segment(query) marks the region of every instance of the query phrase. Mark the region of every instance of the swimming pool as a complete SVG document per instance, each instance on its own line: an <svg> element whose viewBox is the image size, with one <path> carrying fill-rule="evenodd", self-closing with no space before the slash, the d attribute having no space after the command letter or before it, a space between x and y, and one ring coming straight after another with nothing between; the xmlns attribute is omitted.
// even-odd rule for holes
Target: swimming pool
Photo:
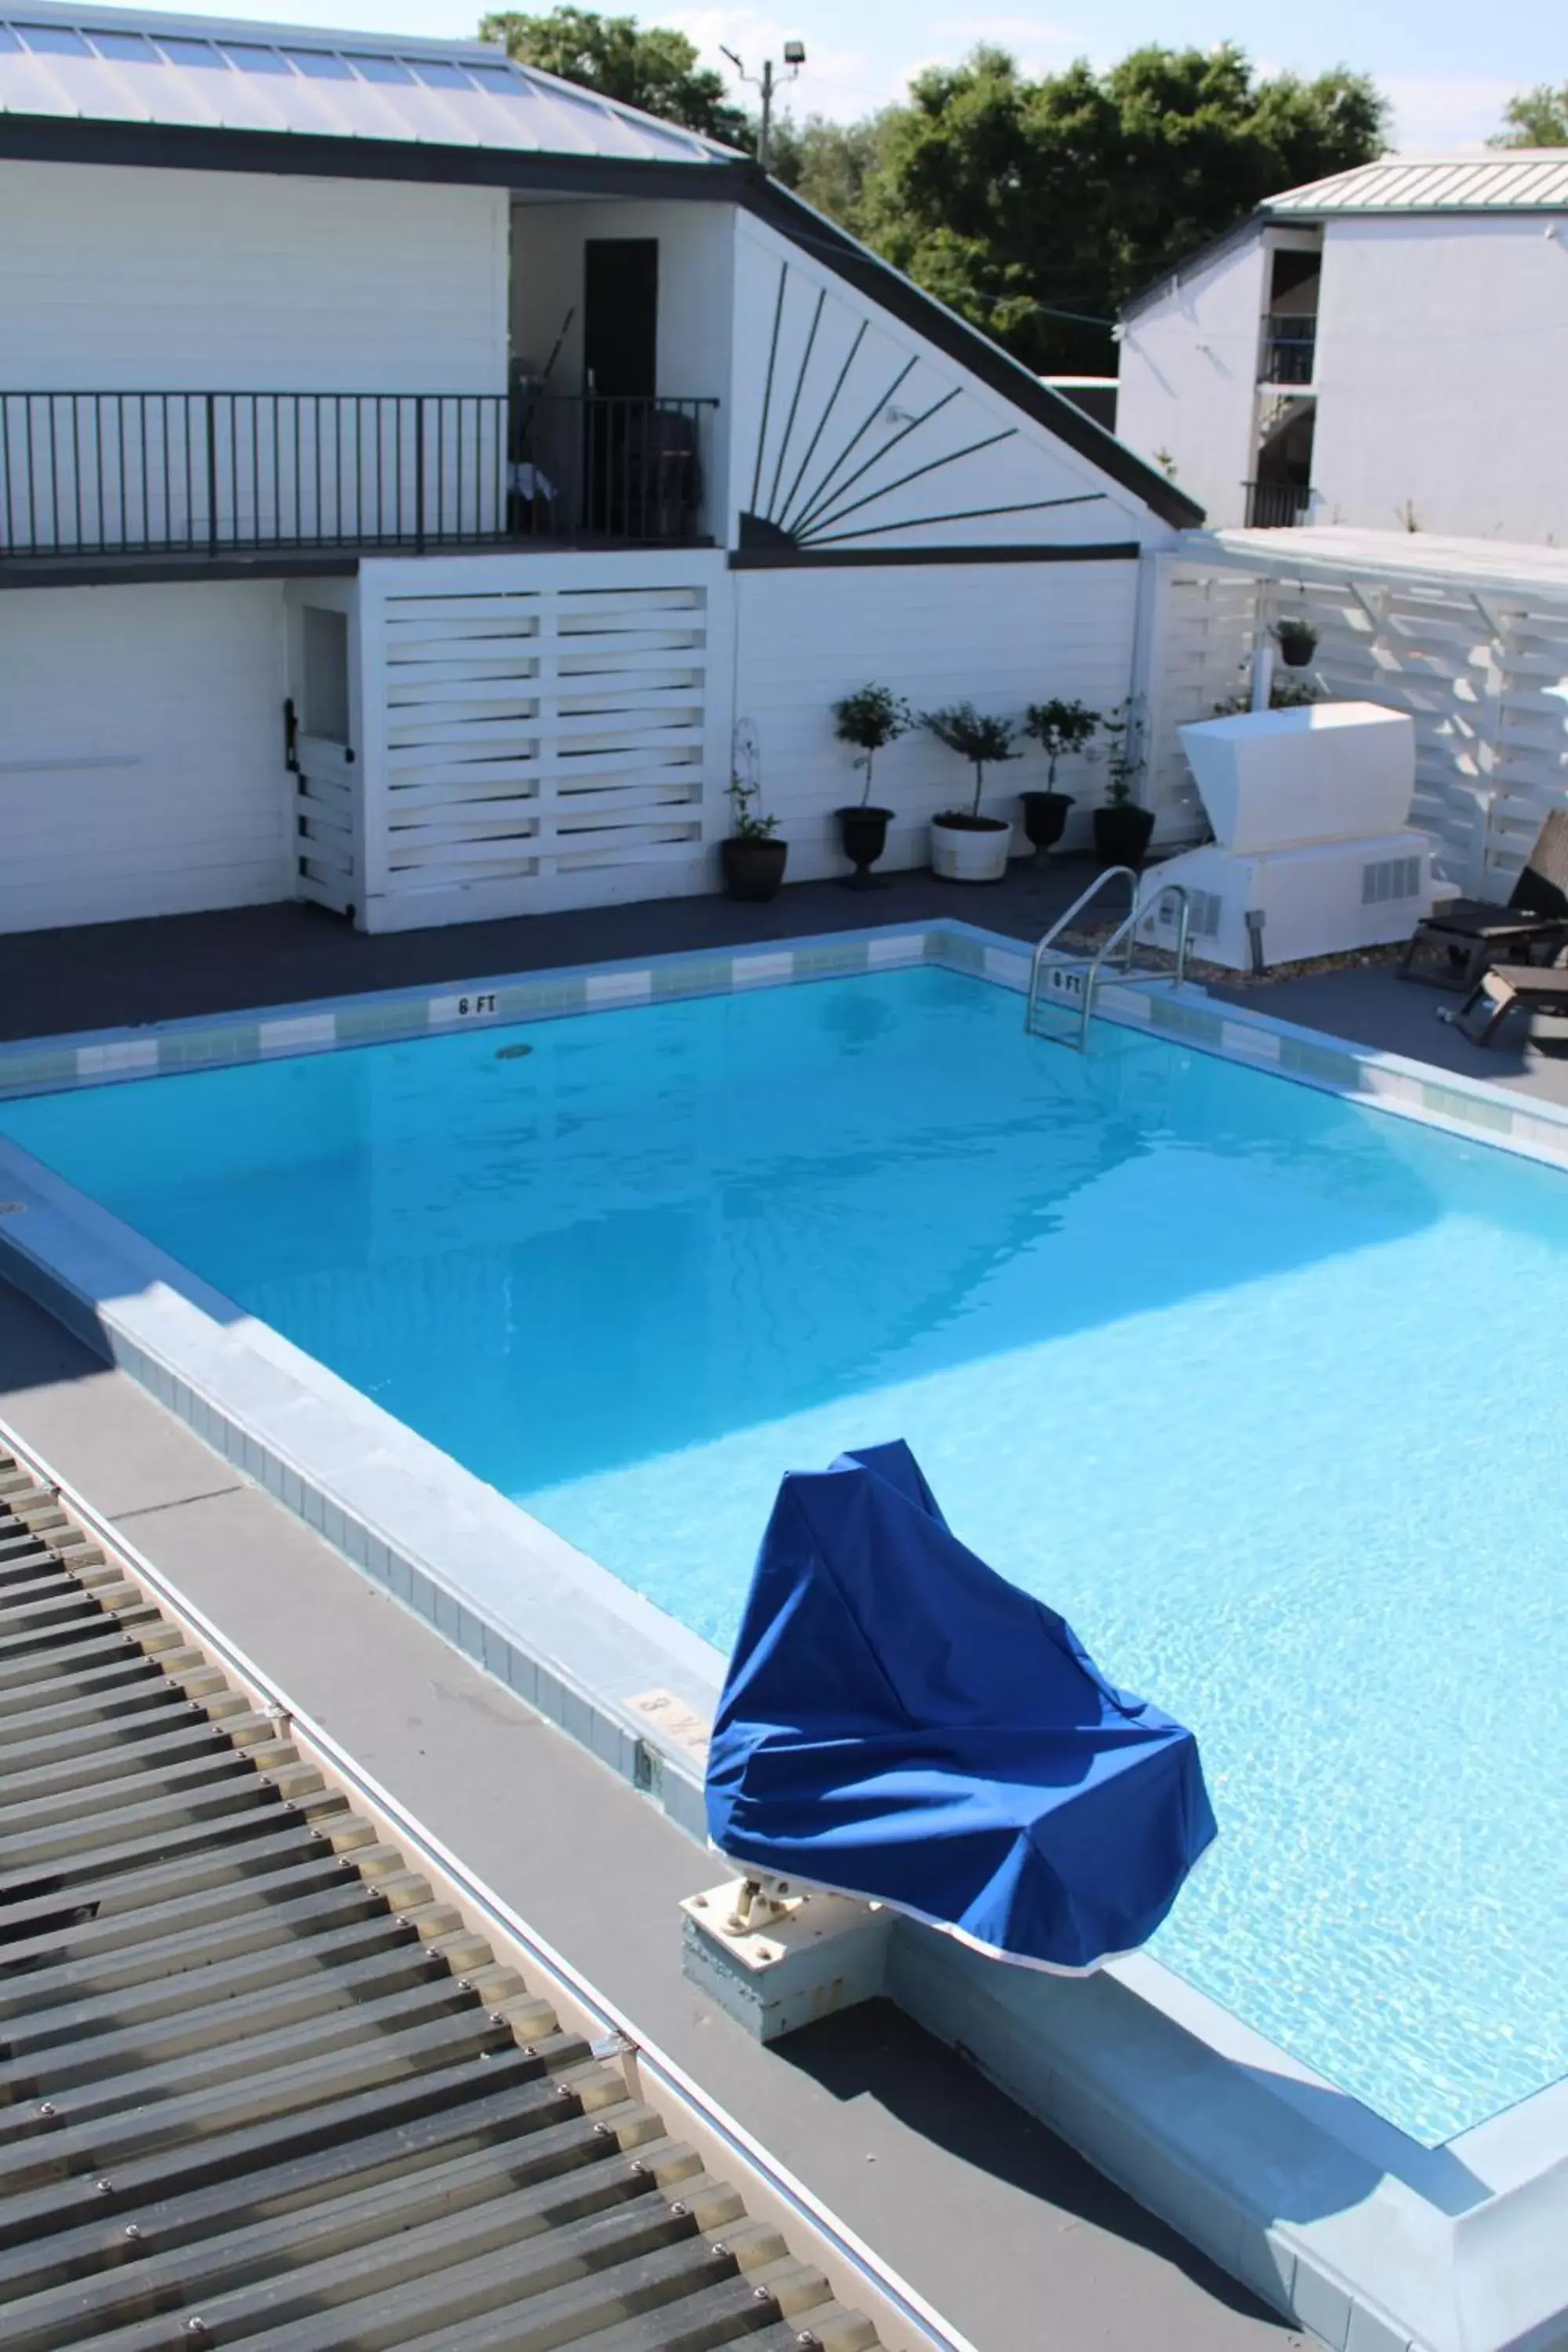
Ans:
<svg viewBox="0 0 1568 2352"><path fill-rule="evenodd" d="M1565 1823L1553 1749L1568 1588L1555 1563L1568 1483L1551 1381L1568 1275L1562 1174L1103 1024L1088 1058L1023 1039L1016 997L953 973L925 968L275 1062L4 1106L0 1129L700 1633L724 1643L778 1473L896 1433L912 1443L955 1525L987 1558L1065 1611L1113 1677L1145 1690L1199 1731L1223 1835L1153 1948L1241 2018L1424 2140L1441 2140L1568 2070L1561 2000L1568 1929L1556 1869Z"/></svg>

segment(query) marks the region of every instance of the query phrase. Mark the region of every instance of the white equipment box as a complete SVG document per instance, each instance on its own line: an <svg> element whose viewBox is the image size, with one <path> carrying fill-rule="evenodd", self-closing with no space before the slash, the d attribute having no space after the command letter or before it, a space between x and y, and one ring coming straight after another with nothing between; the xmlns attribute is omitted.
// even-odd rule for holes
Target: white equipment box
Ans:
<svg viewBox="0 0 1568 2352"><path fill-rule="evenodd" d="M1432 907L1431 845L1426 836L1406 825L1415 783L1415 730L1410 717L1369 703L1323 704L1248 714L1183 727L1180 736L1215 835L1215 844L1176 856L1147 877L1152 912L1139 927L1142 939L1166 946L1174 942L1175 902L1159 886L1181 883L1188 891L1190 939L1194 955L1233 969L1277 964L1404 940Z"/></svg>

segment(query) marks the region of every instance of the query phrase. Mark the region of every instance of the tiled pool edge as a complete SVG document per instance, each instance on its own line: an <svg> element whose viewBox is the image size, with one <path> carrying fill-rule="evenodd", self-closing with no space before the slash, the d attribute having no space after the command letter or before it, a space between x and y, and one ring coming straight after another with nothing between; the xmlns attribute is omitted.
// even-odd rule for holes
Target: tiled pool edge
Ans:
<svg viewBox="0 0 1568 2352"><path fill-rule="evenodd" d="M244 1013L202 1016L124 1029L0 1043L0 1099L426 1036L873 972L926 961L1024 994L1028 986L1028 945L959 919L935 919L699 954L679 952L632 962L591 965L324 999ZM1097 1000L1097 1016L1450 1132L1568 1166L1568 1109L1522 1098L1503 1087L1278 1019L1260 1008L1211 1001L1201 986L1134 979L1106 982Z"/></svg>
<svg viewBox="0 0 1568 2352"><path fill-rule="evenodd" d="M1341 2352L1533 2352L1567 2342L1568 2280L1538 2269L1568 2237L1568 2110L1549 2092L1434 2155L1302 2072L1147 1958L1073 1987L982 1964L948 1940L906 1927L894 1942L893 1990L902 2004L1221 2263ZM0 1150L0 1267L431 1626L657 1801L694 1838L703 1834L699 1761L678 1727L681 1709L710 1717L723 1662L491 1491L8 1144ZM0 1049L0 1096L482 1025L933 962L1016 991L1027 985L1028 950L962 923L943 923L438 992L408 991L258 1016ZM1568 1161L1568 1118L1542 1115L1478 1082L1442 1079L1414 1065L1163 987L1118 984L1102 1000L1108 1018L1532 1156ZM1470 2142L1485 2142L1502 2192L1479 2174L1457 2213L1451 2173ZM500 1561L528 1636L502 1623L480 1588ZM1268 2212L1310 2193L1328 2210L1304 2219ZM629 1701L661 1691L675 1704L647 1715ZM561 1639L533 1638L553 1615Z"/></svg>
<svg viewBox="0 0 1568 2352"><path fill-rule="evenodd" d="M685 1718L712 1719L725 1664L716 1651L278 1334L260 1324L15 1145L0 1139L0 1274L130 1377L416 1616L639 1789L694 1838L706 1836L700 1765L693 1766ZM501 1581L531 1628L527 1640L494 1603Z"/></svg>

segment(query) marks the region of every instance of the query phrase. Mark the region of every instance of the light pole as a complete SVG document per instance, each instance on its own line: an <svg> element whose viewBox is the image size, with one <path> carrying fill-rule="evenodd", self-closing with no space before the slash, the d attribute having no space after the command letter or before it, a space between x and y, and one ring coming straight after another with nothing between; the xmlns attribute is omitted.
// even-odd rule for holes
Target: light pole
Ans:
<svg viewBox="0 0 1568 2352"><path fill-rule="evenodd" d="M784 71L782 77L775 77L773 61L770 58L764 60L760 79L747 72L740 57L728 47L721 47L721 52L734 68L740 79L759 88L761 95L761 116L757 159L764 173L770 169L773 101L780 80L794 80L805 62L805 44L800 39L785 39L783 54Z"/></svg>

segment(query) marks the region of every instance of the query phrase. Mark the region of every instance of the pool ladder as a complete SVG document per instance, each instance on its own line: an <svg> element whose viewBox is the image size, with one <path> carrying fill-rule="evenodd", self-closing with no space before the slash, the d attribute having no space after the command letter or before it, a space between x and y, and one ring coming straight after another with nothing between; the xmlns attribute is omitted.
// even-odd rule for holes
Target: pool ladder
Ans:
<svg viewBox="0 0 1568 2352"><path fill-rule="evenodd" d="M1119 969L1121 978L1133 976L1137 926L1167 897L1177 900L1173 973L1169 975L1173 987L1180 987L1185 975L1190 924L1190 895L1182 884L1158 882L1142 897L1139 874L1127 866L1105 868L1044 934L1033 951L1026 1019L1026 1031L1086 1050L1097 992L1103 971ZM1056 942L1109 884L1121 880L1129 887L1129 910L1091 955L1078 957L1053 954ZM1043 1001L1078 1013L1077 1036L1039 1027L1037 1016Z"/></svg>

